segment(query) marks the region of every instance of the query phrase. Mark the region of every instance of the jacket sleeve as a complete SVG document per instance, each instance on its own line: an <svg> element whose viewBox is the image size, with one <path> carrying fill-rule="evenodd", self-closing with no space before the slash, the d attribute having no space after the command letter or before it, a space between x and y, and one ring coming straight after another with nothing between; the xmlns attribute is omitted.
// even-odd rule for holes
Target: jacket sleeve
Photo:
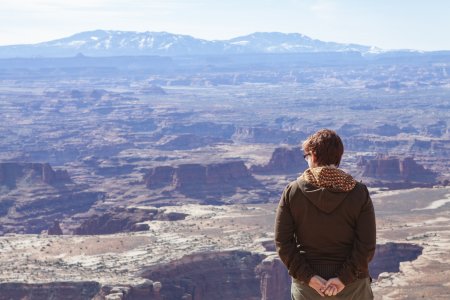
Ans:
<svg viewBox="0 0 450 300"><path fill-rule="evenodd" d="M372 260L376 246L376 231L375 216L373 204L366 186L364 186L365 196L365 201L356 223L355 234L355 238L351 254L340 270L337 274L338 278L346 285L347 285L360 278L360 275L369 273L367 267L369 262Z"/></svg>
<svg viewBox="0 0 450 300"><path fill-rule="evenodd" d="M295 235L295 223L290 208L290 193L292 186L288 185L285 189L279 203L276 214L275 229L275 242L278 255L288 269L288 274L297 279L306 283L309 283L310 279L315 275L304 255L301 254L297 246Z"/></svg>

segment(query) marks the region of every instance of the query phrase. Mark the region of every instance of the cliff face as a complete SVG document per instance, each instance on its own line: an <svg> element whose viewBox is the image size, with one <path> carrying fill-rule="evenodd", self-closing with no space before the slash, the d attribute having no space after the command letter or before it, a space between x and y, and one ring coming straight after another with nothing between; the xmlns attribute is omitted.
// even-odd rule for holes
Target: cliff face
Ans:
<svg viewBox="0 0 450 300"><path fill-rule="evenodd" d="M250 170L251 172L259 174L278 174L299 173L308 167L307 162L303 158L303 154L299 147L293 148L280 147L275 149L269 161L266 165L256 165L251 167Z"/></svg>
<svg viewBox="0 0 450 300"><path fill-rule="evenodd" d="M53 225L47 230L48 235L62 235L63 233L61 228L60 227L60 223L58 221L54 221Z"/></svg>
<svg viewBox="0 0 450 300"><path fill-rule="evenodd" d="M228 162L204 165L202 164L182 164L175 167L165 166L156 167L148 171L144 177L144 181L148 189L154 189L167 187L193 198L218 198L233 195L237 188L250 189L260 185L258 181L253 177L245 165L242 161L232 161Z"/></svg>
<svg viewBox="0 0 450 300"><path fill-rule="evenodd" d="M0 187L3 192L0 196L0 234L11 233L40 233L45 230L49 230L55 232L60 232L55 228L51 228L56 220L62 220L67 216L82 212L88 211L95 202L103 198L104 194L99 192L85 191L86 187L77 185L71 181L67 171L61 170L53 170L49 164L33 163L0 163Z"/></svg>
<svg viewBox="0 0 450 300"><path fill-rule="evenodd" d="M32 182L40 182L52 185L62 184L70 182L71 180L66 170L53 170L49 164L35 163L0 163L0 185L4 185L10 188L15 188L17 184L17 181L25 179Z"/></svg>
<svg viewBox="0 0 450 300"><path fill-rule="evenodd" d="M144 177L144 181L147 187L147 188L151 189L160 188L166 186L172 185L173 181L173 177L175 173L175 169L174 167L166 166L160 166L152 169L148 171L148 172Z"/></svg>
<svg viewBox="0 0 450 300"><path fill-rule="evenodd" d="M275 256L271 256L263 260L256 268L256 272L260 280L260 284L261 300L267 300L290 299L290 292L291 278L288 273L284 265L279 258Z"/></svg>
<svg viewBox="0 0 450 300"><path fill-rule="evenodd" d="M23 201L17 200L10 208L8 214L0 218L2 225L0 229L2 233L23 233L38 234L52 226L55 220L61 220L68 216L81 212L88 211L93 204L104 197L104 193L96 192L68 191L64 191L56 195L52 194L47 195L48 198L37 199L33 199L29 201Z"/></svg>
<svg viewBox="0 0 450 300"><path fill-rule="evenodd" d="M162 286L160 294L161 299L247 299L278 300L290 298L291 278L288 274L286 268L277 255L268 256L242 251L227 251L225 252L205 253L189 255L167 264L148 268L142 273L143 277L155 281L161 282ZM422 252L422 247L412 244L398 243L377 244L376 253L369 267L372 278L376 279L381 272L399 272L399 262L415 260ZM266 248L271 246L266 243Z"/></svg>
<svg viewBox="0 0 450 300"><path fill-rule="evenodd" d="M437 174L429 170L418 164L410 157L403 158L391 157L384 157L380 156L373 159L367 159L361 158L358 164L362 169L362 176L364 177L388 181L395 181L412 182L433 184L436 180Z"/></svg>
<svg viewBox="0 0 450 300"><path fill-rule="evenodd" d="M151 280L156 280L161 282L161 299L194 299L198 300L221 299L245 299L252 300L261 299L260 279L255 272L255 268L260 264L264 256L243 251L225 251L227 252L204 253L185 256L180 260L159 266L149 268L144 271L142 276Z"/></svg>
<svg viewBox="0 0 450 300"><path fill-rule="evenodd" d="M38 300L53 299L82 300L91 300L96 296L100 289L100 284L96 282L52 282L54 283L40 284L12 283L0 283L0 300L23 299L34 299Z"/></svg>
<svg viewBox="0 0 450 300"><path fill-rule="evenodd" d="M0 300L13 300L20 299L47 300L51 299L60 300L162 300L160 292L161 288L161 283L148 280L134 285L112 286L106 285L102 287L100 283L93 281L55 282L39 284L19 283L0 283ZM184 298L168 298L175 300Z"/></svg>
<svg viewBox="0 0 450 300"><path fill-rule="evenodd" d="M412 261L418 258L422 253L423 247L415 244L407 243L396 243L388 242L390 243L376 245L375 255L369 265L369 269L370 275L373 279L377 279L379 274L383 272L399 272L400 262ZM289 278L286 268L278 257L274 258L268 257L257 267L261 270L267 271L267 276L273 277L276 282L281 283L286 282L285 277ZM272 241L267 241L262 244L269 251L275 251L275 243ZM278 285L273 287L276 291L276 295L281 295L285 289L276 290L282 285ZM269 279L269 286L272 282Z"/></svg>
<svg viewBox="0 0 450 300"><path fill-rule="evenodd" d="M423 247L414 244L402 243L387 243L385 244L378 244L376 247L375 255L369 267L371 277L376 279L380 273L385 272L399 272L400 262L407 261L412 261L418 258L418 256L422 254Z"/></svg>

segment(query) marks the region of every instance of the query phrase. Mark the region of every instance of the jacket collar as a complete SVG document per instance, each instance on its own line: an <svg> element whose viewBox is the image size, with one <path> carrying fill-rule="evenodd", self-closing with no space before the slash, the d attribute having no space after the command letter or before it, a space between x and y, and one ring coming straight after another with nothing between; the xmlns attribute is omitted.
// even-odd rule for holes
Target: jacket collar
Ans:
<svg viewBox="0 0 450 300"><path fill-rule="evenodd" d="M307 169L301 176L304 180L318 187L322 187L336 192L346 192L350 191L355 187L356 183L352 176L346 173L342 170L337 168L333 165L328 166L324 166L312 168Z"/></svg>
<svg viewBox="0 0 450 300"><path fill-rule="evenodd" d="M328 166L324 167L320 167L307 169L297 180L299 186L303 193L310 202L314 204L317 208L326 213L330 213L336 209L344 200L352 189L355 187L356 183L352 176L333 166Z"/></svg>

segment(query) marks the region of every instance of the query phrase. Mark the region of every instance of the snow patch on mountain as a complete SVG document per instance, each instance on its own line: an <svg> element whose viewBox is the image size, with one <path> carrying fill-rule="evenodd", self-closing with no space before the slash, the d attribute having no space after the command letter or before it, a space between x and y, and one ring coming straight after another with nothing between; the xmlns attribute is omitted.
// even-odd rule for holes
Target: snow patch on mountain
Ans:
<svg viewBox="0 0 450 300"><path fill-rule="evenodd" d="M238 41L236 42L232 42L229 44L233 45L237 45L244 46L249 44L251 42L249 41Z"/></svg>
<svg viewBox="0 0 450 300"><path fill-rule="evenodd" d="M72 41L67 44L70 46L76 47L80 47L85 44L86 44L86 41Z"/></svg>

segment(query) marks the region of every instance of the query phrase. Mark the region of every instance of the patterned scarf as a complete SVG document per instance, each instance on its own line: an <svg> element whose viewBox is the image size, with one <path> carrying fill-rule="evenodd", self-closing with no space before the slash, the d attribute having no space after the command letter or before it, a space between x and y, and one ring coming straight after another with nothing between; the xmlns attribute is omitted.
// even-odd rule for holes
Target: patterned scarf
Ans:
<svg viewBox="0 0 450 300"><path fill-rule="evenodd" d="M339 169L334 166L322 166L320 167L310 168L306 170L300 177L300 178L313 185L319 187L326 188L332 191L347 192L351 191L355 187L356 183L352 176Z"/></svg>

